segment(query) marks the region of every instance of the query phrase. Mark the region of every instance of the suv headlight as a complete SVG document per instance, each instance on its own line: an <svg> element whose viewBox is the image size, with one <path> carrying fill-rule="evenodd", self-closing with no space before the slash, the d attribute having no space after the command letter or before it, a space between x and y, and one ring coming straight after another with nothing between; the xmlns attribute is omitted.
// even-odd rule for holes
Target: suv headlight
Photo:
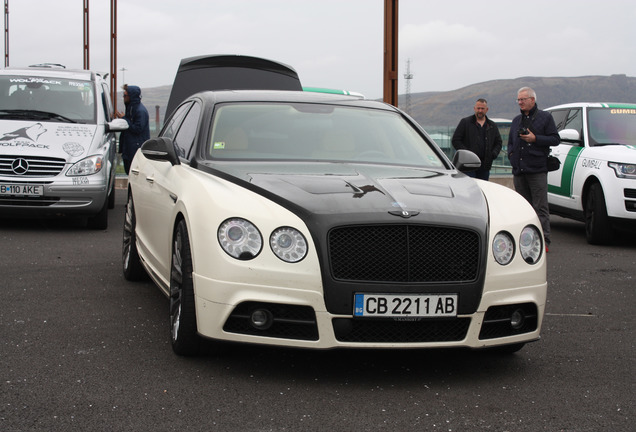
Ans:
<svg viewBox="0 0 636 432"><path fill-rule="evenodd" d="M219 242L224 251L231 256L240 260L249 260L255 258L260 252L262 248L263 239L258 229L250 221L240 218L231 218L223 222L218 229L217 236Z"/></svg>
<svg viewBox="0 0 636 432"><path fill-rule="evenodd" d="M613 162L609 162L608 165L614 170L617 177L621 178L625 178L636 179L636 164L630 164Z"/></svg>
<svg viewBox="0 0 636 432"><path fill-rule="evenodd" d="M102 168L104 163L104 156L99 155L86 158L76 163L67 171L66 176L83 176L95 174L99 172Z"/></svg>

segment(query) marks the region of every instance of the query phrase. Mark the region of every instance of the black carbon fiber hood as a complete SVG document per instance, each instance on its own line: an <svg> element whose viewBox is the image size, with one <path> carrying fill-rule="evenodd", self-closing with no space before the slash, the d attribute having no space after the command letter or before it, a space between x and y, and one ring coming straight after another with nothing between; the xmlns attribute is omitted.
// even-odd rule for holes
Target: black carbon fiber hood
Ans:
<svg viewBox="0 0 636 432"><path fill-rule="evenodd" d="M224 165L215 163L210 171L256 192L284 206L301 217L307 225L317 246L321 263L327 308L331 313L351 314L353 293L358 291L373 292L426 292L445 293L452 292L460 294L459 313L470 313L476 309L481 295L485 269L485 254L488 225L488 208L484 197L475 181L462 174L452 171L419 169L408 167L362 164L333 164L325 163L303 164L234 163ZM476 270L471 277L447 280L442 277L437 280L413 280L409 277L395 279L391 277L369 279L357 276L352 279L342 278L334 274L331 260L335 254L330 249L330 233L337 228L367 226L394 227L418 227L456 229L472 233L476 239L476 251L472 260ZM373 258L378 264L395 258L395 252L409 247L407 240L397 245L389 245L392 237L382 237L381 242L387 242L386 247L378 247ZM465 246L442 243L431 245L429 254L433 255ZM383 251L392 256L382 257ZM350 255L356 255L354 247Z"/></svg>

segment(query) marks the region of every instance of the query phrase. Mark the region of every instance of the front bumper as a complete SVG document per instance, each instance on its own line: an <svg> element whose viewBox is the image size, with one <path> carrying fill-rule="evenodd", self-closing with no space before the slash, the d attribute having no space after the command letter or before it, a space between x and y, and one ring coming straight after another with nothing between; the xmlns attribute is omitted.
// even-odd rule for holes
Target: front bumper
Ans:
<svg viewBox="0 0 636 432"><path fill-rule="evenodd" d="M108 189L106 181L102 176L88 176L85 184L72 184L72 177L63 181L46 182L30 181L22 184L43 185L43 192L42 196L16 196L4 195L0 196L0 215L4 217L49 217L61 215L74 216L74 215L91 216L99 213L108 197ZM15 179L0 179L0 184L15 184Z"/></svg>
<svg viewBox="0 0 636 432"><path fill-rule="evenodd" d="M539 339L546 300L547 283L534 286L528 286L485 292L476 313L451 318L399 321L391 319L359 319L349 315L335 315L327 312L322 294L317 291L219 282L194 274L198 332L204 337L221 340L283 346L321 349L342 348L430 348L455 347L482 348L507 344L525 343ZM250 316L256 310L264 310L272 316L273 324L263 329L259 329L250 324ZM512 313L519 310L526 316L523 325L513 329L510 320Z"/></svg>

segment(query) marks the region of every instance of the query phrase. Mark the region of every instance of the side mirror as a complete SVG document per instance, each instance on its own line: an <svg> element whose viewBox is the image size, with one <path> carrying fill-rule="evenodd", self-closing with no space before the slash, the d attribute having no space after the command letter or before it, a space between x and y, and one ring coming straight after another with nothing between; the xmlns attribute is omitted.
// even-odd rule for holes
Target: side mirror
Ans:
<svg viewBox="0 0 636 432"><path fill-rule="evenodd" d="M117 118L106 124L106 128L107 132L118 132L123 131L128 129L128 125L127 121L121 118Z"/></svg>
<svg viewBox="0 0 636 432"><path fill-rule="evenodd" d="M564 129L558 132L561 140L562 141L574 143L580 143L582 142L578 131L574 129Z"/></svg>
<svg viewBox="0 0 636 432"><path fill-rule="evenodd" d="M179 165L180 161L175 149L172 139L163 137L150 139L143 143L140 150L145 157L151 160L161 161L165 161L169 162L173 165Z"/></svg>
<svg viewBox="0 0 636 432"><path fill-rule="evenodd" d="M455 154L453 158L453 164L458 170L463 172L472 171L478 169L481 165L481 161L479 157L474 153L468 150L459 149Z"/></svg>

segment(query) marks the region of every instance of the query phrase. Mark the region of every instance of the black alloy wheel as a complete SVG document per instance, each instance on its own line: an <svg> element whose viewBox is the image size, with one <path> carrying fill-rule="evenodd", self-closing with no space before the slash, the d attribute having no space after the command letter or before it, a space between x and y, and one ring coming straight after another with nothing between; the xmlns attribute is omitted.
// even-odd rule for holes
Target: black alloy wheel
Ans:
<svg viewBox="0 0 636 432"><path fill-rule="evenodd" d="M608 244L613 240L613 230L607 212L606 203L601 185L596 183L591 186L587 196L585 210L585 218L586 236L588 243L597 245Z"/></svg>
<svg viewBox="0 0 636 432"><path fill-rule="evenodd" d="M139 258L136 242L136 219L132 194L129 192L126 208L123 231L122 250L122 265L124 277L130 281L135 281L144 280L147 276Z"/></svg>
<svg viewBox="0 0 636 432"><path fill-rule="evenodd" d="M196 355L199 351L200 337L197 332L195 303L192 276L193 271L190 245L187 227L185 221L181 219L174 232L170 281L170 316L172 348L176 354L186 356Z"/></svg>

